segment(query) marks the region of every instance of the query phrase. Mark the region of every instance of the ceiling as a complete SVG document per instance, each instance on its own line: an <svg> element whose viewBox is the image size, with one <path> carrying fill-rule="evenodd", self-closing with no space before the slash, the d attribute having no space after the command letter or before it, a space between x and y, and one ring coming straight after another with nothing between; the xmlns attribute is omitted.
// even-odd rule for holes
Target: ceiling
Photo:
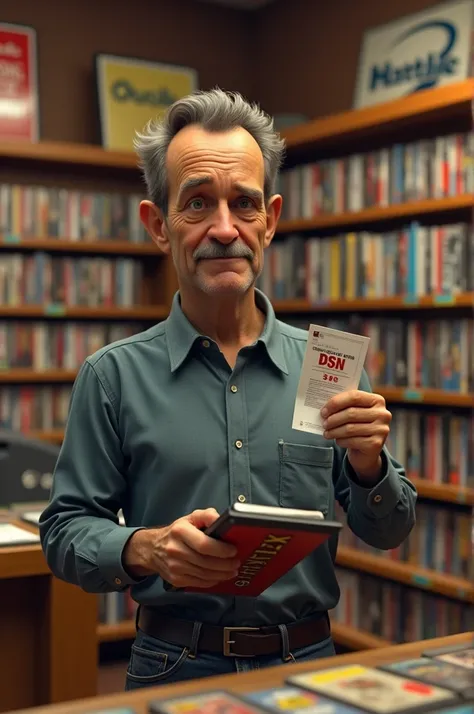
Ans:
<svg viewBox="0 0 474 714"><path fill-rule="evenodd" d="M202 2L210 2L216 4L224 5L236 8L250 10L254 10L269 4L275 0L199 0Z"/></svg>

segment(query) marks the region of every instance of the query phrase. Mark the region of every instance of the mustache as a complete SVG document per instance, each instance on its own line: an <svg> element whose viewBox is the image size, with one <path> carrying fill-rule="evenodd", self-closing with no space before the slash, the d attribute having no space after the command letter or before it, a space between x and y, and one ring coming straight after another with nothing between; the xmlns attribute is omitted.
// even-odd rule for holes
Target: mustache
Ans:
<svg viewBox="0 0 474 714"><path fill-rule="evenodd" d="M254 257L254 253L246 244L241 241L236 240L230 244L226 245L216 241L200 244L193 253L193 259L196 261L200 260L215 259L243 258L251 261Z"/></svg>

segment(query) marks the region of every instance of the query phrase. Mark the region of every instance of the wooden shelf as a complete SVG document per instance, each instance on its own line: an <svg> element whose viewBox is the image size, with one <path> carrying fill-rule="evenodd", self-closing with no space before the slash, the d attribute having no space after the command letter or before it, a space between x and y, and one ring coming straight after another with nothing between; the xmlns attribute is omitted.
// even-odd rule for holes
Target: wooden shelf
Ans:
<svg viewBox="0 0 474 714"><path fill-rule="evenodd" d="M360 140L361 136L372 137L378 134L396 131L406 125L423 125L435 119L439 121L445 118L463 116L469 121L471 117L471 103L474 96L474 80L468 79L463 81L434 89L420 91L406 97L363 109L353 110L320 118L282 131L281 135L285 138L288 151L306 147L319 148ZM40 164L44 163L108 168L139 173L136 154L132 151L118 151L106 150L99 146L64 142L42 141L34 143L23 141L10 142L2 141L0 145L0 157Z"/></svg>
<svg viewBox="0 0 474 714"><path fill-rule="evenodd" d="M35 143L19 141L15 142L8 142L2 141L0 145L0 157L26 161L36 163L62 164L95 167L107 167L122 170L135 170L138 176L137 156L132 152L123 152L106 150L99 146L74 143L43 141Z"/></svg>
<svg viewBox="0 0 474 714"><path fill-rule="evenodd" d="M70 370L54 369L41 371L37 371L27 368L0 369L0 383L39 383L62 382L73 382L77 375L77 370Z"/></svg>
<svg viewBox="0 0 474 714"><path fill-rule="evenodd" d="M52 238L40 239L27 239L11 240L4 237L0 236L0 249L13 251L17 252L22 251L36 251L55 252L117 255L146 256L162 257L162 253L155 244L150 241L145 243L133 243L129 241L119 240L75 241L71 239L56 239Z"/></svg>
<svg viewBox="0 0 474 714"><path fill-rule="evenodd" d="M339 644L352 650L360 650L391 646L393 643L383 638L357 629L353 627L336 622L331 622L331 630L334 641Z"/></svg>
<svg viewBox="0 0 474 714"><path fill-rule="evenodd" d="M474 394L461 394L444 390L419 388L382 386L373 385L373 389L383 396L386 401L400 402L405 403L417 403L444 406L474 408Z"/></svg>
<svg viewBox="0 0 474 714"><path fill-rule="evenodd" d="M385 556L378 556L354 549L342 546L338 548L336 562L338 566L348 568L386 578L408 585L424 589L434 593L443 595L468 602L474 602L474 584L464 579L415 566L411 564L392 560Z"/></svg>
<svg viewBox="0 0 474 714"><path fill-rule="evenodd" d="M288 151L307 148L318 149L352 143L356 146L362 138L372 138L385 134L395 134L407 126L426 125L434 121L438 122L450 118L461 117L470 123L472 115L472 102L474 95L474 80L468 79L463 81L438 88L416 92L406 97L374 106L326 116L282 131L281 135L285 138Z"/></svg>
<svg viewBox="0 0 474 714"><path fill-rule="evenodd" d="M39 431L33 431L25 434L25 437L50 442L56 444L61 444L63 440L64 436L64 430L58 429L59 430Z"/></svg>
<svg viewBox="0 0 474 714"><path fill-rule="evenodd" d="M99 624L97 630L98 642L108 642L126 639L134 639L136 630L134 620L130 620L114 624Z"/></svg>
<svg viewBox="0 0 474 714"><path fill-rule="evenodd" d="M40 318L82 318L90 320L109 319L119 319L123 321L132 320L160 320L168 317L168 308L162 305L152 306L147 305L130 308L116 306L112 307L70 307L52 304L53 305L38 305L0 306L0 317L29 318L35 319Z"/></svg>
<svg viewBox="0 0 474 714"><path fill-rule="evenodd" d="M316 304L312 305L309 301L302 299L277 300L272 302L276 313L303 313L346 312L364 312L368 311L405 310L461 307L468 308L474 308L474 293L464 293L453 296L427 296L412 300L409 296L401 296L373 299L360 299L350 300L344 299Z"/></svg>
<svg viewBox="0 0 474 714"><path fill-rule="evenodd" d="M360 227L392 221L405 218L407 222L425 216L459 212L474 208L474 196L470 194L458 196L396 204L385 207L374 206L361 211L330 214L321 214L312 218L304 218L279 222L276 233L297 233L349 226L354 227Z"/></svg>
<svg viewBox="0 0 474 714"><path fill-rule="evenodd" d="M444 502L463 504L470 506L474 506L474 488L469 488L448 484L440 484L431 482L425 479L418 479L412 478L411 481L415 486L420 497L428 498Z"/></svg>
<svg viewBox="0 0 474 714"><path fill-rule="evenodd" d="M474 395L470 394L466 395L438 390L387 387L374 385L374 389L385 398L388 402L393 401L403 403L415 403L467 408L474 408ZM38 371L28 368L2 368L0 372L0 383L21 383L73 382L77 375L77 370L51 369Z"/></svg>

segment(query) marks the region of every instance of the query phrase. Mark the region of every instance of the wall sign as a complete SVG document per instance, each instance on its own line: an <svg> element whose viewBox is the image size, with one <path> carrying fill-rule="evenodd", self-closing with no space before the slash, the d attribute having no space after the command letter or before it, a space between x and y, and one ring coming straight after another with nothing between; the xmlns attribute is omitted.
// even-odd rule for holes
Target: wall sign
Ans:
<svg viewBox="0 0 474 714"><path fill-rule="evenodd" d="M107 149L132 151L135 131L141 131L150 119L160 118L171 104L178 99L197 89L197 72L190 68L107 54L98 54L95 59L102 144Z"/></svg>
<svg viewBox="0 0 474 714"><path fill-rule="evenodd" d="M447 2L387 24L369 29L364 36L359 61L354 100L354 108L366 107L402 97L420 90L445 85L465 79L471 75L471 40L473 28L474 0L457 0L453 2Z"/></svg>
<svg viewBox="0 0 474 714"><path fill-rule="evenodd" d="M17 140L38 141L39 131L36 32L32 27L7 23L0 23L0 140L7 141Z"/></svg>

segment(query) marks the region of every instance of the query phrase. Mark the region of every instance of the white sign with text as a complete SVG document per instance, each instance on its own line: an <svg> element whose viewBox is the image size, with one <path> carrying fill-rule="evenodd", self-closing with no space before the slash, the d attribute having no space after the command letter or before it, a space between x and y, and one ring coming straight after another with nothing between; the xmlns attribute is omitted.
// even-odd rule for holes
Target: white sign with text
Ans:
<svg viewBox="0 0 474 714"><path fill-rule="evenodd" d="M420 90L437 87L460 81L471 76L471 39L473 27L474 0L457 0L453 2L447 2L387 24L370 29L365 33L360 54L354 101L354 108L366 107L399 98Z"/></svg>

